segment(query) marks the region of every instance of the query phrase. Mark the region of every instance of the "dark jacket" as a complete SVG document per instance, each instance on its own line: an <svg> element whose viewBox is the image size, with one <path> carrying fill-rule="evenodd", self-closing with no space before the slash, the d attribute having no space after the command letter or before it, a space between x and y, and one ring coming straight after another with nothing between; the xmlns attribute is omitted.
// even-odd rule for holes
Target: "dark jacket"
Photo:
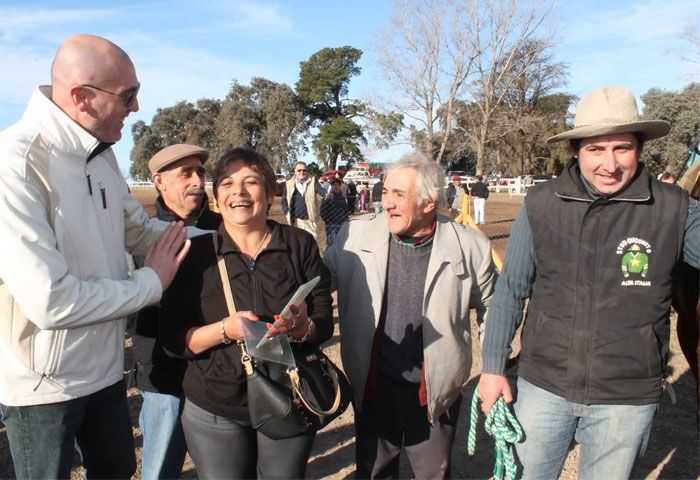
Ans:
<svg viewBox="0 0 700 480"><path fill-rule="evenodd" d="M590 198L581 179L578 163L573 161L560 177L531 188L528 192L525 205L537 259L536 276L521 339L522 349L519 375L529 382L573 402L584 404L647 404L657 402L663 391L665 369L668 353L672 270L682 254L688 203L687 195L681 189L651 179L642 165L629 186L613 198Z"/></svg>
<svg viewBox="0 0 700 480"><path fill-rule="evenodd" d="M329 195L321 202L320 213L322 219L327 226L339 226L348 221L348 204L346 199L340 194L331 196L333 194L329 193Z"/></svg>
<svg viewBox="0 0 700 480"><path fill-rule="evenodd" d="M182 391L182 381L186 364L184 360L173 358L165 354L160 341L157 337L157 325L159 309L156 305L144 309L139 312L135 320L129 322L128 330L132 337L132 347L135 365L135 386L139 389L152 392L179 395ZM222 222L221 215L210 210L208 204L208 200L205 195L202 211L194 226L204 230L216 230ZM155 201L156 211L156 217L167 222L182 220L165 205L160 195ZM137 263L142 263L142 259L137 259Z"/></svg>
<svg viewBox="0 0 700 480"><path fill-rule="evenodd" d="M373 202L381 202L382 197L382 193L384 182L381 180L375 184L372 189L372 198Z"/></svg>
<svg viewBox="0 0 700 480"><path fill-rule="evenodd" d="M192 239L192 245L173 282L163 295L159 329L164 347L170 355L189 359L183 385L186 397L194 403L212 413L233 419L245 421L249 420L245 375L241 362L241 350L235 341L228 345L221 344L195 356L185 348L185 335L190 328L220 322L228 313L211 236L203 235ZM236 247L222 225L219 229L218 238L220 250L225 259L235 305L238 311L250 310L260 317L260 321L273 322L274 315L279 314L299 286L317 276L322 278L307 299L309 317L315 322L318 344L325 341L333 335L333 321L330 274L321 260L316 242L310 234L302 230L268 220L267 224L271 234L271 240L253 264Z"/></svg>
<svg viewBox="0 0 700 480"><path fill-rule="evenodd" d="M456 190L457 186L453 183L450 183L446 190L446 194L447 206L451 208L456 195ZM460 187L464 192L464 194L468 195L469 191L466 184L461 184Z"/></svg>
<svg viewBox="0 0 700 480"><path fill-rule="evenodd" d="M471 190L471 196L477 198L481 198L488 199L489 195L489 191L487 185L481 181L478 181L472 185Z"/></svg>

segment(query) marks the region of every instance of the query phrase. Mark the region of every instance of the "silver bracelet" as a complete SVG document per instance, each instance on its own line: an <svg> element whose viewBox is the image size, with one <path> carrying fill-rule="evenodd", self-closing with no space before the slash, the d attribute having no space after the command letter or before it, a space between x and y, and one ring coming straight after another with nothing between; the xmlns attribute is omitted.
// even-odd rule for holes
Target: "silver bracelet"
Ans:
<svg viewBox="0 0 700 480"><path fill-rule="evenodd" d="M302 338L298 340L293 340L297 343L302 343L306 341L307 341L313 325L314 324L313 320L309 319L308 320L308 324L307 329L305 333Z"/></svg>
<svg viewBox="0 0 700 480"><path fill-rule="evenodd" d="M228 317L224 317L221 322L221 336L223 344L227 345L232 343L232 340L227 337L225 333L225 322L227 318Z"/></svg>

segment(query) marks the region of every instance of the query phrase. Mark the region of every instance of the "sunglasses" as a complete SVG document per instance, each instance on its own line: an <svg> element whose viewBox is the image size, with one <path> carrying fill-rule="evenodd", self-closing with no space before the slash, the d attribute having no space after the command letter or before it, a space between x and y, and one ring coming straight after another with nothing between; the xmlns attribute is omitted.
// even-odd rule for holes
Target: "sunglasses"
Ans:
<svg viewBox="0 0 700 480"><path fill-rule="evenodd" d="M122 93L117 93L113 92L91 85L87 84L83 84L82 87L86 87L121 98L123 102L125 107L130 107L133 102L138 94L140 88L140 84L134 87L133 87Z"/></svg>

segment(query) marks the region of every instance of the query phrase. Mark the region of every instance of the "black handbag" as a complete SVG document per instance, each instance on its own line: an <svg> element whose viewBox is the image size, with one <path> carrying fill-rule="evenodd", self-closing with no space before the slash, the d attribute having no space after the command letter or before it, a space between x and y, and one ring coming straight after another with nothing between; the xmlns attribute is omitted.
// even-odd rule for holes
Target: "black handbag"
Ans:
<svg viewBox="0 0 700 480"><path fill-rule="evenodd" d="M244 342L237 342L242 351L241 360L246 370L248 406L252 427L273 439L283 439L314 432L326 426L346 410L352 398L351 388L345 375L323 352L318 346L303 344L292 344L292 350L296 365L292 367L275 362L267 361L250 356ZM229 312L232 316L236 311L223 257L218 255L218 265ZM216 236L214 236L215 252L217 248Z"/></svg>
<svg viewBox="0 0 700 480"><path fill-rule="evenodd" d="M346 377L318 347L309 345L292 346L296 366L291 368L279 363L260 360L248 355L245 344L240 342L243 352L242 361L245 366L247 377L247 394L249 411L252 427L273 439L281 439L314 432L326 426L345 411L350 403L351 391Z"/></svg>

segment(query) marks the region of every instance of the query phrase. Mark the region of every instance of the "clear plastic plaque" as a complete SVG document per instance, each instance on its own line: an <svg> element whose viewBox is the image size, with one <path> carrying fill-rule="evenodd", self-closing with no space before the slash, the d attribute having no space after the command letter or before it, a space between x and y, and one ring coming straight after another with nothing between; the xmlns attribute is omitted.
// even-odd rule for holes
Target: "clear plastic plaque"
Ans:
<svg viewBox="0 0 700 480"><path fill-rule="evenodd" d="M277 335L269 339L265 339L268 332L266 321L252 321L241 317L241 325L248 353L253 357L269 361L280 363L291 367L295 366L295 362L289 341L287 335Z"/></svg>
<svg viewBox="0 0 700 480"><path fill-rule="evenodd" d="M289 318L292 314L290 307L293 305L298 306L309 295L320 279L320 276L316 276L308 282L300 286L292 296L279 315L283 318ZM266 343L275 338L269 339L264 335L256 346L258 348L262 347Z"/></svg>

